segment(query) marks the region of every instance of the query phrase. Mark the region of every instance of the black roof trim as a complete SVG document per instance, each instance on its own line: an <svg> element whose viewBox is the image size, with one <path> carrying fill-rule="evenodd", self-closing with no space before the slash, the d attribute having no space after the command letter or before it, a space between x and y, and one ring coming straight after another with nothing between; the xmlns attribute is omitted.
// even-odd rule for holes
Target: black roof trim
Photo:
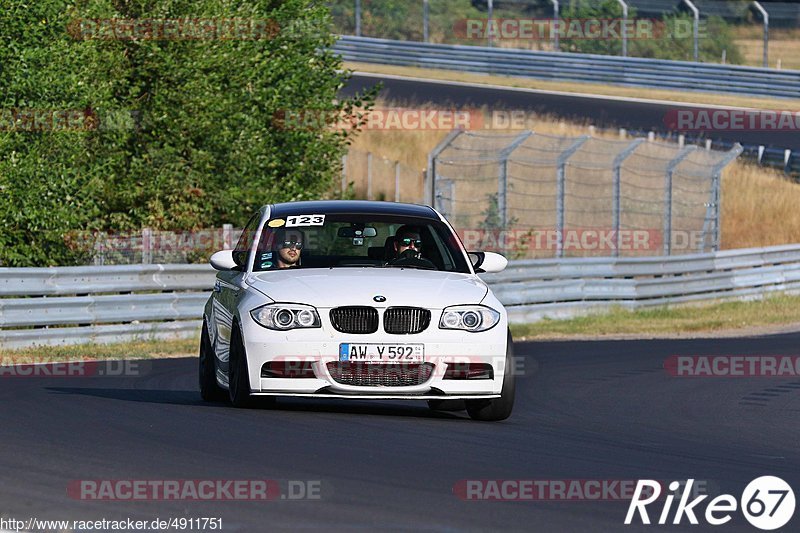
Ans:
<svg viewBox="0 0 800 533"><path fill-rule="evenodd" d="M270 218L276 218L294 215L327 214L355 214L378 215L394 215L427 218L435 220L439 220L438 214L429 206L401 203L378 201L348 200L328 200L324 201L303 201L272 204Z"/></svg>

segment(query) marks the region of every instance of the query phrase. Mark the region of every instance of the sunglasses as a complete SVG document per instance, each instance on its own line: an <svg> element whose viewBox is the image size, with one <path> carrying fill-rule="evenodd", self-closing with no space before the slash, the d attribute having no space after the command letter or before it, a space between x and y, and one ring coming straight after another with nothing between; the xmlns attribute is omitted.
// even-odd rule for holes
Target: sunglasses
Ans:
<svg viewBox="0 0 800 533"><path fill-rule="evenodd" d="M302 249L303 245L301 242L291 241L285 241L280 244L279 248L282 249L294 248L298 250Z"/></svg>
<svg viewBox="0 0 800 533"><path fill-rule="evenodd" d="M405 237L407 238L403 238L399 239L399 244L402 246L412 246L412 245L417 248L421 248L422 242L420 239L416 239Z"/></svg>

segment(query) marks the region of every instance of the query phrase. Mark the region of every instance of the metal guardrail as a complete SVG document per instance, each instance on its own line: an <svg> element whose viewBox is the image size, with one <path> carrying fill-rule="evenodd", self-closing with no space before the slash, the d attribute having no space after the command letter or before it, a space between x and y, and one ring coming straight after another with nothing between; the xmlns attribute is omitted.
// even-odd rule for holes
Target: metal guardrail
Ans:
<svg viewBox="0 0 800 533"><path fill-rule="evenodd" d="M198 334L204 304L214 283L215 272L208 265L133 265L129 266L42 268L0 268L0 348L16 348L43 345L58 345L192 337ZM503 273L482 275L506 307L512 322L529 322L546 318L563 318L607 310L616 306L633 309L681 303L732 298L758 298L773 292L800 292L800 244L766 248L731 250L696 255L629 258L579 258L512 261Z"/></svg>
<svg viewBox="0 0 800 533"><path fill-rule="evenodd" d="M457 45L447 45L350 36L342 36L333 47L347 61L456 70L470 72L528 77L548 80L604 83L661 89L666 88L792 98L800 98L800 71L784 71L752 67L599 55L536 51Z"/></svg>
<svg viewBox="0 0 800 533"><path fill-rule="evenodd" d="M190 337L197 334L204 304L214 283L215 272L209 265L152 265L95 266L44 268L0 268L0 348L17 348L41 345L62 345L92 342L103 343L138 340Z"/></svg>
<svg viewBox="0 0 800 533"><path fill-rule="evenodd" d="M729 250L703 254L638 258L587 258L530 260L511 262L507 270L499 274L483 276L506 307L512 322L530 322L546 318L561 318L608 310L614 307L634 309L700 301L734 298L756 298L774 292L800 292L800 244L766 248Z"/></svg>

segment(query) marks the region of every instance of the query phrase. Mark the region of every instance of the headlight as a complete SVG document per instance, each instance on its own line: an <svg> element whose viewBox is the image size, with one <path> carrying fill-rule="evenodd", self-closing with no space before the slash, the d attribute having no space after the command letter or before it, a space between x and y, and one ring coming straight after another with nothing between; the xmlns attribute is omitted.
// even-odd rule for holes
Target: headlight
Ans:
<svg viewBox="0 0 800 533"><path fill-rule="evenodd" d="M253 319L262 326L269 329L284 331L299 328L317 328L321 327L319 315L314 307L300 304L288 304L277 303L265 305L249 312Z"/></svg>
<svg viewBox="0 0 800 533"><path fill-rule="evenodd" d="M499 312L491 308L479 305L466 305L462 306L455 306L444 309L439 324L440 329L453 329L464 330L472 332L479 332L488 330L495 326L499 321L501 316Z"/></svg>

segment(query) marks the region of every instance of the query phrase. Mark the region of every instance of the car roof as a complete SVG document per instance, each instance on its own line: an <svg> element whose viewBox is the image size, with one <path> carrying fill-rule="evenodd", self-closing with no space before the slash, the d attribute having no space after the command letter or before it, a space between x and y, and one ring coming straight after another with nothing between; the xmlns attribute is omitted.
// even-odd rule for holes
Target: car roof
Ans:
<svg viewBox="0 0 800 533"><path fill-rule="evenodd" d="M378 201L346 200L328 200L324 201L305 201L271 204L270 218L283 217L293 215L334 214L396 215L405 216L427 218L435 220L440 220L436 212L429 206L401 203Z"/></svg>

